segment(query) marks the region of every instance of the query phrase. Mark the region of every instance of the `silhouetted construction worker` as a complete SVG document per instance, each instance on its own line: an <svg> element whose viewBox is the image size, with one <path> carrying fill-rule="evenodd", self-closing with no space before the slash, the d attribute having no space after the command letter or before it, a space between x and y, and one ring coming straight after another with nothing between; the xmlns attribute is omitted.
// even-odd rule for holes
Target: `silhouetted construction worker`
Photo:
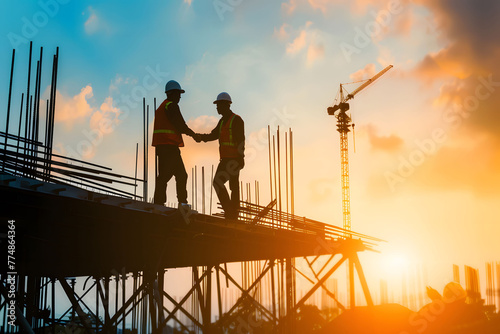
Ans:
<svg viewBox="0 0 500 334"><path fill-rule="evenodd" d="M179 207L187 206L187 174L184 166L179 147L184 147L182 133L192 136L196 134L187 126L178 106L181 96L184 91L178 82L171 80L165 85L165 92L167 97L161 104L155 112L154 128L152 145L156 147L156 154L158 161L158 174L156 178L156 184L154 196L154 203L162 205L166 202L166 189L168 181L174 176L176 180L176 188Z"/></svg>
<svg viewBox="0 0 500 334"><path fill-rule="evenodd" d="M220 161L213 181L213 185L223 209L226 218L231 219L237 219L239 211L239 175L240 171L244 166L244 152L245 146L244 123L241 117L233 113L230 108L232 101L230 95L225 92L221 92L213 103L216 104L217 111L222 117L215 128L208 134L200 134L198 139L205 141L219 140L219 145ZM224 184L229 180L229 187L232 192L230 197Z"/></svg>

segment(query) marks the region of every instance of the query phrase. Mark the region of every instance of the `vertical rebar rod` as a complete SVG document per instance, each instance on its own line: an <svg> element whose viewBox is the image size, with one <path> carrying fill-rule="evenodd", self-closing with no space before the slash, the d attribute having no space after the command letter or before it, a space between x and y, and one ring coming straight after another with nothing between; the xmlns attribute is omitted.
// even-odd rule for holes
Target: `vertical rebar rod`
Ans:
<svg viewBox="0 0 500 334"><path fill-rule="evenodd" d="M39 72L38 93L37 95L38 97L36 102L37 104L37 111L36 130L36 134L35 138L37 142L38 141L39 135L39 125L40 111L41 91L41 80L42 76L43 56L43 47L41 47L40 50L40 56L39 61L40 65Z"/></svg>
<svg viewBox="0 0 500 334"><path fill-rule="evenodd" d="M26 159L28 163L26 169L29 170L33 169L33 167L31 163L33 161L29 158L31 155L31 144L30 139L31 137L32 123L33 95L31 95L29 99L28 117L28 121L26 125L27 129L27 133L25 136L25 150L24 154L27 156Z"/></svg>
<svg viewBox="0 0 500 334"><path fill-rule="evenodd" d="M286 131L285 134L285 167L286 191L286 212L288 215L289 211L289 186L288 188L289 182L289 175L288 170L289 166L288 161L288 135Z"/></svg>
<svg viewBox="0 0 500 334"><path fill-rule="evenodd" d="M273 134L273 171L274 175L273 175L275 191L275 196L278 197L277 195L278 193L277 187L276 168L276 147L275 138ZM273 222L274 224L274 219Z"/></svg>
<svg viewBox="0 0 500 334"><path fill-rule="evenodd" d="M118 309L118 305L119 297L118 299L119 285L119 275L118 272L115 276L115 307L114 312L117 313ZM116 321L117 325L119 322L118 318Z"/></svg>
<svg viewBox="0 0 500 334"><path fill-rule="evenodd" d="M254 180L254 198L255 204L259 205L258 204L258 191L257 180Z"/></svg>
<svg viewBox="0 0 500 334"><path fill-rule="evenodd" d="M221 289L220 278L219 265L218 265L214 268L216 268L216 284L217 288L218 306L218 316L219 320L221 318L223 313L222 304Z"/></svg>
<svg viewBox="0 0 500 334"><path fill-rule="evenodd" d="M122 277L122 307L125 306L126 302L126 278L127 280L126 274L124 271ZM122 333L125 333L126 319L126 312L124 312L122 318Z"/></svg>
<svg viewBox="0 0 500 334"><path fill-rule="evenodd" d="M57 85L58 67L59 47L57 47L56 50L56 54L54 57L54 72L53 91L53 95L51 99L51 121L50 134L49 132L50 137L50 141L49 145L50 149L50 159L52 158L52 154L53 142L54 134L55 114L55 110L57 91Z"/></svg>
<svg viewBox="0 0 500 334"><path fill-rule="evenodd" d="M155 175L154 173L155 177L155 181L156 183L156 179L158 175L158 159L156 155L156 148L155 151ZM156 114L157 105L156 102L156 96L154 99L154 111L155 109L154 113L156 113L153 115L155 118Z"/></svg>
<svg viewBox="0 0 500 334"><path fill-rule="evenodd" d="M9 90L7 108L6 126L5 135L4 150L7 150L7 142L9 130L10 115L11 99L12 94L13 76L15 61L15 49L13 49L12 56L11 69L9 86ZM5 164L5 160L2 164L2 171L4 170Z"/></svg>
<svg viewBox="0 0 500 334"><path fill-rule="evenodd" d="M95 296L96 296L95 301L95 307L96 325L96 332L98 331L99 327L99 320L98 322L99 316L99 305L100 287L100 283L99 278L95 277L94 276L95 284L95 289L96 287Z"/></svg>
<svg viewBox="0 0 500 334"><path fill-rule="evenodd" d="M274 273L275 259L273 259L271 265L271 270L270 268L271 274L271 291L272 303L273 323L273 333L277 333L276 318L276 301L275 282L275 275Z"/></svg>
<svg viewBox="0 0 500 334"><path fill-rule="evenodd" d="M205 177L204 166L202 166L202 214L205 214Z"/></svg>
<svg viewBox="0 0 500 334"><path fill-rule="evenodd" d="M135 165L135 169L134 178L135 178L134 185L135 183L134 190L134 199L137 200L137 194L136 196L137 188L137 179L138 161L138 143L136 143Z"/></svg>
<svg viewBox="0 0 500 334"><path fill-rule="evenodd" d="M52 329L52 333L55 333L56 324L55 323L56 318L55 313L56 309L55 300L55 279L53 276L51 279L51 311Z"/></svg>
<svg viewBox="0 0 500 334"><path fill-rule="evenodd" d="M212 215L212 200L213 188L212 183L213 185L214 171L214 165L212 165L211 175L210 190L210 215Z"/></svg>
<svg viewBox="0 0 500 334"><path fill-rule="evenodd" d="M271 150L270 130L270 127L268 124L268 144L269 162L269 168L270 186L270 197L271 195L270 201L274 200L273 199L273 190L272 169Z"/></svg>
<svg viewBox="0 0 500 334"><path fill-rule="evenodd" d="M145 98L143 98L143 201L147 203L147 186L146 179L147 175L146 158L146 144L147 146L146 139L146 109Z"/></svg>
<svg viewBox="0 0 500 334"><path fill-rule="evenodd" d="M145 150L145 164L146 172L145 176L146 176L144 181L146 185L146 191L148 186L149 170L149 105L147 105L146 112L146 124L145 131L146 135ZM146 198L146 202L148 202L147 197ZM147 190L146 193L147 195Z"/></svg>
<svg viewBox="0 0 500 334"><path fill-rule="evenodd" d="M55 113L55 109L57 86L58 60L59 47L56 48L56 53L53 58L53 66L52 77L51 92L49 114L50 114L49 121L48 133L47 151L48 153L46 159L48 160L46 172L49 178L51 171L51 164L50 162L52 158L53 136L54 131Z"/></svg>
<svg viewBox="0 0 500 334"><path fill-rule="evenodd" d="M136 325L136 314L137 306L135 303L137 296L136 296L132 304L131 319L131 330L133 331L137 328ZM132 275L133 275L133 283L132 281L133 287L132 292L132 296L134 296L136 292L137 280L137 273L134 272Z"/></svg>
<svg viewBox="0 0 500 334"><path fill-rule="evenodd" d="M32 49L33 43L31 40L30 43L29 56L28 65L28 69L27 88L26 97L27 97L26 101L25 122L25 132L24 136L26 140L28 137L28 123L29 115L28 117L29 112L29 108L30 88L31 73L32 53ZM27 145L27 141L24 141L24 153L26 154Z"/></svg>
<svg viewBox="0 0 500 334"><path fill-rule="evenodd" d="M44 141L44 156L45 160L47 157L48 151L47 142L48 144L48 139L49 119L49 99L47 99L46 102L46 113L45 122ZM47 162L44 162L44 170L43 174L46 178L48 174L47 168L48 170L48 166Z"/></svg>
<svg viewBox="0 0 500 334"><path fill-rule="evenodd" d="M164 296L163 298L164 290L165 271L164 269L160 269L157 274L157 290L158 300L157 302L158 306L157 308L158 312L157 316L158 322L158 324L162 324L165 319L164 314ZM161 333L163 331L162 328L159 328Z"/></svg>
<svg viewBox="0 0 500 334"><path fill-rule="evenodd" d="M48 309L48 292L49 278L45 278L45 285L44 298L44 302L42 306L43 309L46 310ZM42 325L45 326L47 322L47 319L44 319Z"/></svg>
<svg viewBox="0 0 500 334"><path fill-rule="evenodd" d="M33 160L35 155L34 152L34 145L36 129L36 113L38 94L38 87L39 77L40 63L41 62L37 61L36 70L35 80L34 97L32 94L33 101L32 105L30 107L30 125L29 138L31 141L29 147L30 145L30 154L33 158Z"/></svg>
<svg viewBox="0 0 500 334"><path fill-rule="evenodd" d="M38 111L39 91L40 70L40 66L41 66L39 59L37 62L36 78L35 83L35 89L34 98L32 126L31 141L32 141L31 146L31 155L35 161L36 157L37 153L36 154L37 149L35 145L36 138L37 134L37 120L38 116L37 115ZM36 167L33 168L36 170Z"/></svg>
<svg viewBox="0 0 500 334"><path fill-rule="evenodd" d="M19 122L17 139L16 150L17 155L19 152L20 145L20 141L22 122L23 109L24 97L24 93L22 93L20 107L20 111ZM18 159L16 159L15 166L15 170L17 175L17 171Z"/></svg>
<svg viewBox="0 0 500 334"><path fill-rule="evenodd" d="M280 221L280 226L281 224L281 216L282 206L281 187L281 174L280 155L280 142L279 125L277 128L277 137L276 135L277 141L277 150L278 170L278 195L279 201L278 199L280 215L279 219Z"/></svg>
<svg viewBox="0 0 500 334"><path fill-rule="evenodd" d="M244 198L244 192L243 183L244 182L240 181L240 199L243 200Z"/></svg>
<svg viewBox="0 0 500 334"><path fill-rule="evenodd" d="M198 209L197 206L198 199L197 192L198 188L197 187L197 167L195 164L194 171L194 183L195 181L194 190L195 194L194 195L195 202L193 203L196 211Z"/></svg>
<svg viewBox="0 0 500 334"><path fill-rule="evenodd" d="M291 214L294 215L294 176L293 172L294 170L293 165L294 167L293 152L293 136L291 128L289 129L290 143L290 196Z"/></svg>

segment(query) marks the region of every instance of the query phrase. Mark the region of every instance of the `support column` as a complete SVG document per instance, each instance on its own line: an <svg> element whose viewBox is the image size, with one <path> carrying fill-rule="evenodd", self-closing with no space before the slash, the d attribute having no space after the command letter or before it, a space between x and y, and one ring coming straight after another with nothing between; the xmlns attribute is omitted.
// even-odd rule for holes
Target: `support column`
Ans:
<svg viewBox="0 0 500 334"><path fill-rule="evenodd" d="M348 271L349 299L349 308L351 309L355 307L355 295L354 276L354 265L351 257L348 261Z"/></svg>
<svg viewBox="0 0 500 334"><path fill-rule="evenodd" d="M367 303L368 306L373 306L374 304L370 293L364 273L360 262L357 253L353 253L355 254L351 257L356 267L356 269L358 273L358 275Z"/></svg>
<svg viewBox="0 0 500 334"><path fill-rule="evenodd" d="M292 262L292 258L287 258L286 261L286 314L287 320L286 329L286 333L295 334L295 318L296 318L294 310L295 302L295 281L293 275Z"/></svg>

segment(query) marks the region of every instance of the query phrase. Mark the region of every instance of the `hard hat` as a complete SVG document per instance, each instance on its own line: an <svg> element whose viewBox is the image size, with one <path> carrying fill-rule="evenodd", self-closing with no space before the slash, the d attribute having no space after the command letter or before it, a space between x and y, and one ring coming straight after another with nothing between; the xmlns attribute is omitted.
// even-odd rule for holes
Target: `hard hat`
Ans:
<svg viewBox="0 0 500 334"><path fill-rule="evenodd" d="M217 98L213 103L215 104L220 101L229 101L229 103L233 103L232 102L230 95L226 92L220 92L222 93L218 94Z"/></svg>
<svg viewBox="0 0 500 334"><path fill-rule="evenodd" d="M178 82L174 80L171 80L167 82L165 86L165 92L167 92L173 90L178 90L182 93L185 93L185 91L183 90Z"/></svg>

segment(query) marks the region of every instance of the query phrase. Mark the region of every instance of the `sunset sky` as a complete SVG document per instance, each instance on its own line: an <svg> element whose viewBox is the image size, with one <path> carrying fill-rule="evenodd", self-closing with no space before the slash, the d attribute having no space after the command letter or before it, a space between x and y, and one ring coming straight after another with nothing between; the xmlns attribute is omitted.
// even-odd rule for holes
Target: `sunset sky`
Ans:
<svg viewBox="0 0 500 334"><path fill-rule="evenodd" d="M2 101L1 131L5 130L5 110L12 48L17 48L11 126L16 127L21 93L25 91L29 41L33 39L35 56L44 46L43 91L46 99L50 82L50 59L59 45L60 56L56 114L55 149L61 153L111 167L117 172L133 176L136 142L142 148L142 96L152 108L155 96L159 104L164 97L163 88L167 80L176 79L186 91L180 102L181 111L193 131L209 132L219 119L212 101L223 90L233 97L232 110L244 119L247 144L246 166L240 178L244 182L260 181L261 204L270 200L267 140L267 126L284 131L291 127L294 135L296 214L340 226L342 222L339 139L334 117L327 115L326 108L332 105L340 84L369 78L391 63L395 67L350 102L355 128L356 153L350 140L350 161L352 230L388 240L379 247L381 254L365 254L360 258L375 289L379 278L398 277L405 268L425 264L430 284L440 290L452 277L452 264L466 265L479 268L484 279L484 262L500 260L500 61L500 1L418 0L306 0L266 1L262 0L96 1L43 0L39 1L1 2L0 94ZM217 143L197 144L186 136L182 154L187 169L204 166L207 173L218 160ZM150 149L150 181L154 173ZM114 126L102 129L103 119ZM174 201L175 193L169 190L169 200Z"/></svg>

